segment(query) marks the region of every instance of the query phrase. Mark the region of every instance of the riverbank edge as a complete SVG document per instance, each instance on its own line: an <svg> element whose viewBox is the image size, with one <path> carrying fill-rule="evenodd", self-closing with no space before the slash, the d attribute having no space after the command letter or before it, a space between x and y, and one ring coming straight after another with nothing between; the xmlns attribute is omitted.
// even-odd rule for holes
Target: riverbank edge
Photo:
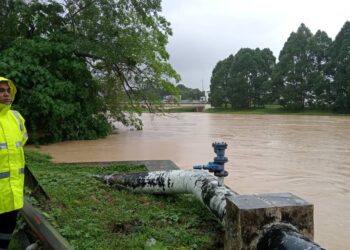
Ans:
<svg viewBox="0 0 350 250"><path fill-rule="evenodd" d="M64 164L81 165L87 165L96 166L107 167L113 165L119 165L140 166L145 166L148 171L157 171L172 170L176 170L180 169L173 161L169 160L133 160L129 161L112 161L98 162L100 161L94 162L64 162ZM61 164L63 163L57 162L55 163L57 164Z"/></svg>
<svg viewBox="0 0 350 250"><path fill-rule="evenodd" d="M286 110L282 108L255 108L243 109L221 108L212 108L198 109L195 107L179 107L177 108L172 108L164 111L164 113L196 113L200 112L202 113L225 114L250 115L299 115L322 116L346 116L344 117L350 116L350 113L337 113L327 110L317 110L313 109L307 110L309 109L298 111L290 110Z"/></svg>
<svg viewBox="0 0 350 250"><path fill-rule="evenodd" d="M137 168L142 166L143 168L144 166L144 171L148 171L169 170L175 170L180 168L175 164L175 163L170 160L140 160L136 161L115 161L93 162L88 162L76 163L78 162L70 163L53 163L52 161L52 164L57 166L60 167L60 164L63 168L66 165L76 166L83 167L89 169L90 166L95 168L99 168L100 167L105 171L111 167L111 170L115 168L116 168L117 164L121 166L126 165L133 168L134 165ZM151 198L146 196L142 196L142 197L138 199L136 195L135 201L139 200L141 207L143 203L151 203L155 201L157 206L161 207L166 206L172 205L166 203L174 203L178 204L178 201L182 200L179 204L184 203L184 199L192 202L188 203L190 204L194 207L198 206L197 211L201 207L200 204L194 205L193 202L193 198L188 197L182 198L179 200L177 200L181 197L173 198L175 197L156 197L156 199ZM179 223L183 223L182 219L181 218L182 216L177 219L177 216L179 216L184 212L181 210L186 210L187 214L191 209L185 207L180 209L178 208L174 208L168 212L155 212L156 216L157 217L166 215L166 218L173 216L175 216L175 221L170 220L170 226L167 227L172 227L173 223L176 226L175 224ZM214 233L217 237L209 236L211 239L210 241L208 237L208 239L210 243L216 246L221 246L217 249L221 249L222 245L220 244L223 242L219 241L217 243L218 237L218 235L222 235L223 233L218 223L217 228L218 232ZM203 222L199 222L205 224L209 222L207 221L213 221L208 223L215 223L215 226L211 224L211 227L215 228L217 222L215 218L203 219L207 214L202 212L200 213L201 215L196 219L202 218ZM126 196L126 203L130 202L130 200L134 200L133 194L128 194L122 191L118 193L121 195L118 199L122 199L122 197ZM60 232L62 232L62 230L66 233L66 228L62 228L56 227L57 226L54 220L53 222L56 226L54 227ZM56 216L54 214L48 215L51 213L46 211L46 212L42 213L49 217L50 218L52 218ZM52 158L47 155L43 155L39 153L39 154L48 158L42 160L51 162ZM158 244L162 247L166 247L166 243L164 246L162 241L157 242L156 246ZM15 244L20 245L21 245L21 243L17 241L18 242L14 242ZM190 228L188 229L191 233L194 230ZM193 241L194 246L196 246L196 240ZM144 208L139 211L144 211L145 207ZM38 181L37 185L41 186ZM38 205L37 202L33 202L37 205ZM11 248L12 250L18 248ZM36 152L34 156L38 154ZM44 163L43 163L43 165L48 165ZM82 178L79 182L79 184L82 180ZM99 196L95 194L97 198ZM132 208L135 209L136 206ZM86 232L89 234L89 231ZM132 199L129 198L132 197ZM125 209L125 207L122 208ZM188 215L187 216L184 217L188 217ZM153 210L155 209L150 209Z"/></svg>
<svg viewBox="0 0 350 250"><path fill-rule="evenodd" d="M317 110L313 109L307 110L309 109L299 111L287 110L284 109L280 107L267 107L265 108L255 108L243 109L221 108L210 108L203 110L204 113L223 114L228 114L251 115L299 115L322 116L350 116L350 114L348 113L336 113L329 110Z"/></svg>

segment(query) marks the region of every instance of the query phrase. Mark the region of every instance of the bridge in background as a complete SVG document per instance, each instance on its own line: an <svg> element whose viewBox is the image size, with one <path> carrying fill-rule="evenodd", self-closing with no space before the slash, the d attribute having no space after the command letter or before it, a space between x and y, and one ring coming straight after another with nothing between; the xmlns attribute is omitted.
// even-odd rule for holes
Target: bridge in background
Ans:
<svg viewBox="0 0 350 250"><path fill-rule="evenodd" d="M211 107L209 103L205 102L196 101L192 102L188 101L182 101L177 104L169 103L164 105L166 109L179 108L183 107L184 108L192 108L197 112L202 112L202 111Z"/></svg>

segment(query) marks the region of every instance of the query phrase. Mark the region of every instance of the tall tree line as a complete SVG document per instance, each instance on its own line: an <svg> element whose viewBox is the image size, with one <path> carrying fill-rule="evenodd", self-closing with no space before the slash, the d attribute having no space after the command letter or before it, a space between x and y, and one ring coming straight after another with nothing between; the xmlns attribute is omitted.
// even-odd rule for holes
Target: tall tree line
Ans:
<svg viewBox="0 0 350 250"><path fill-rule="evenodd" d="M306 108L321 109L331 109L337 112L350 112L350 24L347 20L333 42L325 32L319 30L314 34L302 23L296 32L292 32L282 48L277 62L270 49L256 49L242 48L235 54L217 63L212 73L210 91L210 101L213 106L218 107L227 106L243 108L260 107L270 103L278 103L287 109L302 110Z"/></svg>

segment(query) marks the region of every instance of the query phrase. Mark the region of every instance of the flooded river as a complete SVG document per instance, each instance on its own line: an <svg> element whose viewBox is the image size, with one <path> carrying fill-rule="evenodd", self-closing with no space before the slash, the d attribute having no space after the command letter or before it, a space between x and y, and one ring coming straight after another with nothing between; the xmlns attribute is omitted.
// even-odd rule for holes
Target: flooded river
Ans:
<svg viewBox="0 0 350 250"><path fill-rule="evenodd" d="M122 160L145 160L170 159L183 169L191 169L193 165L206 164L215 157L211 143L216 141L220 142L225 141L228 145L226 152L229 161L226 165L229 175L225 180L225 184L229 186L235 191L242 194L277 192L291 192L314 204L315 216L315 241L328 249L350 249L350 117L312 116L274 115L234 115L195 113L184 113L166 117L143 115L144 131L132 131L121 127L120 133L108 136L107 138L93 141L76 141L59 143L41 147L41 151L52 155L57 162L109 161Z"/></svg>

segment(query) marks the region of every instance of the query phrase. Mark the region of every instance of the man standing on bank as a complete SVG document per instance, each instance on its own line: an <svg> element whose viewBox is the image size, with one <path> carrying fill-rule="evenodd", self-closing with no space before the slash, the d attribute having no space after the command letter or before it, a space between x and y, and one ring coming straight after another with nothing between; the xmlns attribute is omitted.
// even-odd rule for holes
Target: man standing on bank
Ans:
<svg viewBox="0 0 350 250"><path fill-rule="evenodd" d="M3 77L0 77L0 250L7 249L16 225L17 213L23 207L24 197L23 199L24 187L24 169L25 165L24 152L23 148L28 138L26 129L24 125L24 120L20 113L10 109L16 93L16 88L12 81Z"/></svg>

